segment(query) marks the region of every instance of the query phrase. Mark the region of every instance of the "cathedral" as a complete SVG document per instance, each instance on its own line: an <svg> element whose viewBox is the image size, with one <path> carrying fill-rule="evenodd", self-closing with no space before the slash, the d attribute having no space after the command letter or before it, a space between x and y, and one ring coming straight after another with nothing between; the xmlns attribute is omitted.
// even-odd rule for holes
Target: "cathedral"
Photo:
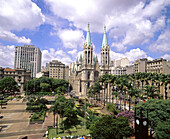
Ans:
<svg viewBox="0 0 170 139"><path fill-rule="evenodd" d="M101 47L101 65L99 65L97 56L94 55L93 50L93 45L91 41L89 23L88 25L88 29L86 37L86 42L85 40L84 46L83 55L81 54L78 58L77 56L77 60L75 63L71 63L70 66L70 85L72 89L76 94L77 95L81 97L86 97L86 93L89 87L93 85L97 80L99 76L104 75L102 74L110 73L109 66L110 61L109 52L109 46L107 40L106 31L106 27L104 27L104 31L103 40Z"/></svg>

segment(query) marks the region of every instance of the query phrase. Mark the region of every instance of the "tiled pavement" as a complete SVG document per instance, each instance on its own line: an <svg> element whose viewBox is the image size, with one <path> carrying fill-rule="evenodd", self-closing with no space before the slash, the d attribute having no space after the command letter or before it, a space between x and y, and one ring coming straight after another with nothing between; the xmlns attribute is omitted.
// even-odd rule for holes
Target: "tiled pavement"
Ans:
<svg viewBox="0 0 170 139"><path fill-rule="evenodd" d="M0 126L3 127L1 132L0 133L0 138L7 139L18 139L27 135L29 139L41 139L45 138L43 136L48 126L52 126L53 125L52 120L53 122L53 115L52 113L48 114L47 112L47 116L43 124L29 124L29 119L30 113L25 111L26 105L24 102L23 104L21 99L20 101L15 100L11 100L13 101L9 101L8 104L5 109L0 109L0 115L5 116L1 119L0 120Z"/></svg>

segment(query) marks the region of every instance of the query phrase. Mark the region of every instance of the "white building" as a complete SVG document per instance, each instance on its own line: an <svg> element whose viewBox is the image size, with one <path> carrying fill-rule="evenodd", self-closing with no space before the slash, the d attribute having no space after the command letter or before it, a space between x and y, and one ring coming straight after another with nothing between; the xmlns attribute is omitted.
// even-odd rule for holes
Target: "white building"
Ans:
<svg viewBox="0 0 170 139"><path fill-rule="evenodd" d="M118 66L123 67L129 66L129 62L128 58L123 58L119 59L113 61L116 61L114 63L114 67L120 67Z"/></svg>
<svg viewBox="0 0 170 139"><path fill-rule="evenodd" d="M26 45L22 46L16 46L15 49L15 53L14 68L17 69L23 69L30 70L31 72L31 77L36 77L36 73L40 72L41 70L41 54L42 56L40 49L36 47L33 46L35 45Z"/></svg>

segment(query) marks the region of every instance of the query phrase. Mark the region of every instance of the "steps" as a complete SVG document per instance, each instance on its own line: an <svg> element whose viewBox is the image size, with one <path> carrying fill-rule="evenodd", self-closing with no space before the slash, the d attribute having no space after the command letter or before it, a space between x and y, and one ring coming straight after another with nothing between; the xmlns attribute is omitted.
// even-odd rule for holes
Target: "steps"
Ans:
<svg viewBox="0 0 170 139"><path fill-rule="evenodd" d="M0 124L7 124L12 123L25 122L29 122L29 119L18 119L16 120L4 120L0 121Z"/></svg>
<svg viewBox="0 0 170 139"><path fill-rule="evenodd" d="M40 130L27 130L14 132L2 133L0 133L0 137L5 137L14 136L18 136L23 135L21 136L25 135L29 135L32 134L30 135L35 134L39 134L40 133L45 134L46 130L42 129Z"/></svg>
<svg viewBox="0 0 170 139"><path fill-rule="evenodd" d="M26 108L26 103L23 103L22 100L18 101L16 100L12 100L11 102L10 100L6 106L6 109L0 109L0 115L4 116L2 117L4 118L0 119L0 127L2 127L2 131L0 133L0 138L19 138L20 136L24 137L22 136L34 137L38 136L43 138L44 133L45 135L46 129L44 129L42 124L38 124L30 125L29 123L29 119L30 113L29 113L25 110Z"/></svg>

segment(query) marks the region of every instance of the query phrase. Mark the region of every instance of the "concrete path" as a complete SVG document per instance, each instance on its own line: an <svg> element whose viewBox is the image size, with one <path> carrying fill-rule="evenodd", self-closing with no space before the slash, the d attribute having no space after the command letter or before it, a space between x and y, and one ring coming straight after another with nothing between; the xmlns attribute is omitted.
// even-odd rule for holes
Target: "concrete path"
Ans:
<svg viewBox="0 0 170 139"><path fill-rule="evenodd" d="M0 126L2 127L2 131L0 133L0 138L5 139L18 139L25 136L28 136L29 139L41 139L45 138L43 136L46 131L46 128L42 128L44 127L43 124L31 124L30 126L29 121L30 113L25 111L26 105L26 103L22 103L22 100L16 101L18 100L10 100L8 103L8 104L5 109L0 109L0 115L4 116L2 117L4 118L0 119Z"/></svg>

